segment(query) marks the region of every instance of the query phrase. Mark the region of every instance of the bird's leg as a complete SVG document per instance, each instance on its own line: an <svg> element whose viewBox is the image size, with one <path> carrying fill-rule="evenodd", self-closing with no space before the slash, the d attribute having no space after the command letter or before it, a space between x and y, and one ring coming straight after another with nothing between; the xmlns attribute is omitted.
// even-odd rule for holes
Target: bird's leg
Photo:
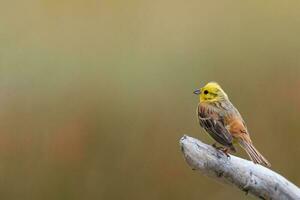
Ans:
<svg viewBox="0 0 300 200"><path fill-rule="evenodd" d="M217 146L217 143L215 143L211 145L213 146L213 147L218 150L221 151L229 158L231 156L227 153L231 150L229 148L220 146Z"/></svg>
<svg viewBox="0 0 300 200"><path fill-rule="evenodd" d="M228 157L229 159L230 157L230 156L228 152L230 151L230 149L226 147L222 147L224 148L220 150Z"/></svg>
<svg viewBox="0 0 300 200"><path fill-rule="evenodd" d="M217 149L218 149L217 144L218 143L213 143L212 146L213 147Z"/></svg>

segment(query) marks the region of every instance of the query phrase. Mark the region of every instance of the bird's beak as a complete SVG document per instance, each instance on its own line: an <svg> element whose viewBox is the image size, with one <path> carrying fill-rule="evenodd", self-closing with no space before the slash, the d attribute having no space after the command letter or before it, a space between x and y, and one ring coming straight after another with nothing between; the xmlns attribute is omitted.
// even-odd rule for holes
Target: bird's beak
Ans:
<svg viewBox="0 0 300 200"><path fill-rule="evenodd" d="M201 94L201 90L200 89L196 89L196 91L195 89L193 93L197 95Z"/></svg>

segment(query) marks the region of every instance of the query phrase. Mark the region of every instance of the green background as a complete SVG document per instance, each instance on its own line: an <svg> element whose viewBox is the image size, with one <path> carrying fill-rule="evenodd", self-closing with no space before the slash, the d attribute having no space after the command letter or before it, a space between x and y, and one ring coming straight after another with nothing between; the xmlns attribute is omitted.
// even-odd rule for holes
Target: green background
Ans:
<svg viewBox="0 0 300 200"><path fill-rule="evenodd" d="M0 199L24 200L53 199L61 200L98 199L170 199L174 200L225 199L254 199L241 192L220 184L190 169L183 159L178 143L181 136L186 133L210 144L214 142L199 126L195 114L198 98L192 94L193 90L212 80L219 82L244 117L255 145L272 164L272 169L299 185L300 147L299 135L300 125L300 5L299 1L198 1L155 0L151 1L79 0L41 0L15 1L1 1L0 12ZM247 158L246 154L239 148L237 155Z"/></svg>

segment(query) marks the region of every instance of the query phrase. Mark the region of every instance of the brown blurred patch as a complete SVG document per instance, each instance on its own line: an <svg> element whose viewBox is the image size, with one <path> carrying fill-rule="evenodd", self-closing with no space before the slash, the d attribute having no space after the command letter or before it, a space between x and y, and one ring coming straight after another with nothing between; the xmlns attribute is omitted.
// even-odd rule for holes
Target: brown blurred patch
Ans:
<svg viewBox="0 0 300 200"><path fill-rule="evenodd" d="M50 161L54 162L58 162L67 165L72 165L79 162L83 161L86 155L87 135L87 130L85 125L83 121L79 119L75 120L71 120L63 125L65 126L59 128L58 130L54 132L49 134L45 148L45 154L49 159Z"/></svg>

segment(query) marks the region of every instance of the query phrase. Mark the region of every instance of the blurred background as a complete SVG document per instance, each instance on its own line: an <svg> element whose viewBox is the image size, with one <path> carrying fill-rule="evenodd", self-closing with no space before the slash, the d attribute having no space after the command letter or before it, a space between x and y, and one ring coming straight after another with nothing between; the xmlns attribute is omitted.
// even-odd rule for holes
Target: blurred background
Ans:
<svg viewBox="0 0 300 200"><path fill-rule="evenodd" d="M211 144L213 140L198 126L195 110L199 99L191 92L209 81L216 81L220 83L244 117L256 146L272 164L272 168L300 186L300 122L300 20L300 1L185 1L157 0L152 1L78 0L39 0L17 1L1 2L0 11L0 187L0 199L19 200L55 199L59 200L104 199L170 199L174 200L223 199L254 199L241 192L220 184L190 169L183 159L178 143L184 133ZM240 150L237 155L247 158L245 153Z"/></svg>

